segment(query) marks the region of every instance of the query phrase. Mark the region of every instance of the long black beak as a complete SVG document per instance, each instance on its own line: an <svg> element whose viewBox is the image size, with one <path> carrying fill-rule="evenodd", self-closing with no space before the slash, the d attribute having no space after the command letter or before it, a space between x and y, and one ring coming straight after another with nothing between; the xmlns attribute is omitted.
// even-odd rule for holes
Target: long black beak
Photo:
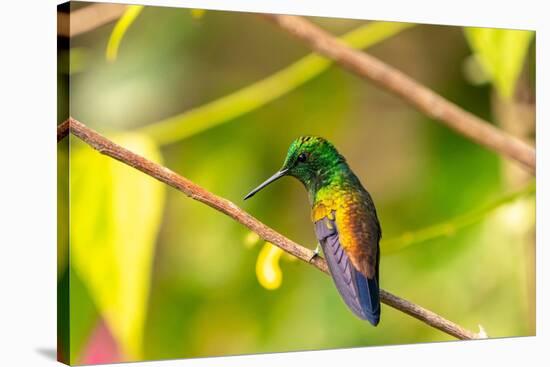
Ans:
<svg viewBox="0 0 550 367"><path fill-rule="evenodd" d="M264 182L254 189L244 197L244 200L246 200L254 195L259 191L271 183L284 176L288 171L288 169L282 169L269 178Z"/></svg>

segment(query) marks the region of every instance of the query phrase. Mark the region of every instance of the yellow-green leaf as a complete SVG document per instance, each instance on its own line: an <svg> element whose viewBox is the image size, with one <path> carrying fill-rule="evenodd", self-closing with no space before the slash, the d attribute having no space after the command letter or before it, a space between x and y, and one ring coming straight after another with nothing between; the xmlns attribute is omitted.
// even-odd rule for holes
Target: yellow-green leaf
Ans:
<svg viewBox="0 0 550 367"><path fill-rule="evenodd" d="M465 35L473 51L476 58L490 78L499 95L504 98L510 98L513 94L517 80L521 72L530 42L534 35L532 31L502 29L484 28L465 28Z"/></svg>
<svg viewBox="0 0 550 367"><path fill-rule="evenodd" d="M70 219L70 257L71 265L89 291L99 311L107 322L123 353L129 358L139 358L141 354L141 344L149 291L154 247L160 224L165 192L164 184L140 172L109 157L102 155L71 136ZM145 136L138 134L126 134L115 139L118 143L136 153L158 162L162 159L156 145Z"/></svg>
<svg viewBox="0 0 550 367"><path fill-rule="evenodd" d="M202 18L204 15L206 11L203 9L190 9L191 14L193 18L198 19Z"/></svg>
<svg viewBox="0 0 550 367"><path fill-rule="evenodd" d="M58 281L62 277L67 268L68 263L69 243L69 170L69 149L68 138L57 144L57 271Z"/></svg>
<svg viewBox="0 0 550 367"><path fill-rule="evenodd" d="M123 14L119 19L116 24L109 38L106 50L106 57L107 61L112 62L116 61L118 55L118 51L121 42L125 34L129 28L133 23L142 11L145 6L139 5L129 5Z"/></svg>
<svg viewBox="0 0 550 367"><path fill-rule="evenodd" d="M279 263L283 250L269 243L265 243L258 256L256 264L256 274L259 282L265 289L272 290L279 288L282 283L282 272Z"/></svg>

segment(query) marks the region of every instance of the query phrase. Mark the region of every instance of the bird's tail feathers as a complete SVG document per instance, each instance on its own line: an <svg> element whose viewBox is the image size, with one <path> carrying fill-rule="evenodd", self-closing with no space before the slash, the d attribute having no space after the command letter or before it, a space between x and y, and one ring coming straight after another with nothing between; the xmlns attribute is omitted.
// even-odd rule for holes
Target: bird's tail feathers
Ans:
<svg viewBox="0 0 550 367"><path fill-rule="evenodd" d="M366 319L374 326L378 325L380 318L380 309L379 288L377 278L369 279L359 272L356 271L357 286L359 291L359 296L364 318Z"/></svg>

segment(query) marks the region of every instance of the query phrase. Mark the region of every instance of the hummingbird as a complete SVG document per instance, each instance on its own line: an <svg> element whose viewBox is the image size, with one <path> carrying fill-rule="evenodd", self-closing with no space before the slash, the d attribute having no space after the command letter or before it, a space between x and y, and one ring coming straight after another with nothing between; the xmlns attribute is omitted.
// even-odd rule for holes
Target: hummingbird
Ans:
<svg viewBox="0 0 550 367"><path fill-rule="evenodd" d="M271 183L285 176L291 176L299 180L306 188L311 206L311 218L314 224L314 230L319 243L310 261L319 254L320 245L328 265L330 274L343 300L355 315L375 326L379 323L380 317L379 280L379 266L380 258L379 243L381 236L381 229L372 197L351 169L345 159L330 142L320 137L312 136L303 136L292 141L281 169L245 196L244 201Z"/></svg>

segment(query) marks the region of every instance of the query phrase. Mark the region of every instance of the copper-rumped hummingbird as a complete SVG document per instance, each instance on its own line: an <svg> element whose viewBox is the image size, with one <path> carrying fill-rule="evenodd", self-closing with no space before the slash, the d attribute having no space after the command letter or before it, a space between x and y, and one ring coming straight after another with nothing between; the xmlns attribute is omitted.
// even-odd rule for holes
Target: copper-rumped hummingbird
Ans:
<svg viewBox="0 0 550 367"><path fill-rule="evenodd" d="M246 200L271 183L284 176L296 177L306 188L312 208L311 215L316 235L328 265L330 273L340 294L349 308L361 319L367 319L374 327L379 323L380 317L379 282L379 262L380 256L379 245L381 230L374 203L370 195L350 168L345 159L332 144L323 138L311 136L304 136L297 139L290 145L282 168L243 198ZM318 245L314 257L319 253Z"/></svg>

